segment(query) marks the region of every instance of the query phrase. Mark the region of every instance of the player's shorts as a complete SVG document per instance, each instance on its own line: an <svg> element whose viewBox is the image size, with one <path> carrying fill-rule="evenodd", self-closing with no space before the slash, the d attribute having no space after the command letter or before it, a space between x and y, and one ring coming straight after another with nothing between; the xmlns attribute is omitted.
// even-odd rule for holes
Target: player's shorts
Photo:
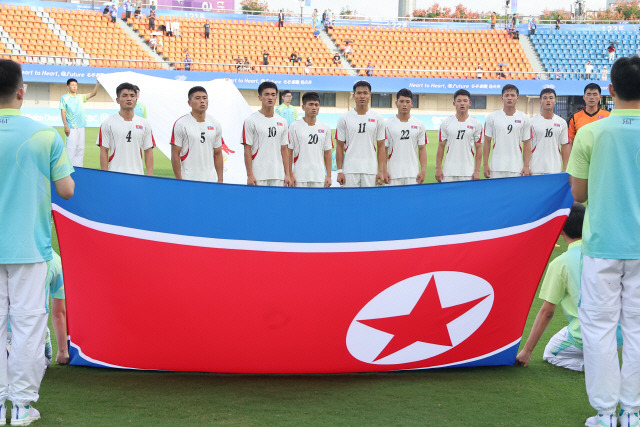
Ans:
<svg viewBox="0 0 640 427"><path fill-rule="evenodd" d="M257 180L257 185L260 186L272 186L283 187L284 185L284 180L278 179L271 179L269 180Z"/></svg>
<svg viewBox="0 0 640 427"><path fill-rule="evenodd" d="M412 185L417 184L416 179L415 177L410 177L408 178L402 178L390 179L389 186L408 185Z"/></svg>
<svg viewBox="0 0 640 427"><path fill-rule="evenodd" d="M85 147L85 128L78 128L76 129L70 129L70 133L66 140L66 148L71 162L74 167L76 166L81 167L83 166L83 162Z"/></svg>
<svg viewBox="0 0 640 427"><path fill-rule="evenodd" d="M491 170L491 177L492 179L496 178L500 178L519 177L523 175L519 172L496 171L495 171Z"/></svg>
<svg viewBox="0 0 640 427"><path fill-rule="evenodd" d="M374 174L345 173L345 183L344 187L374 187L376 184L376 175Z"/></svg>
<svg viewBox="0 0 640 427"><path fill-rule="evenodd" d="M472 176L444 176L443 178L443 182L453 182L464 181L468 181L472 180Z"/></svg>
<svg viewBox="0 0 640 427"><path fill-rule="evenodd" d="M543 359L549 363L556 366L576 371L582 371L584 366L584 358L583 351L575 345L568 332L568 327L565 326L551 338L544 351Z"/></svg>
<svg viewBox="0 0 640 427"><path fill-rule="evenodd" d="M323 188L324 186L324 182L296 182L296 187L304 187Z"/></svg>

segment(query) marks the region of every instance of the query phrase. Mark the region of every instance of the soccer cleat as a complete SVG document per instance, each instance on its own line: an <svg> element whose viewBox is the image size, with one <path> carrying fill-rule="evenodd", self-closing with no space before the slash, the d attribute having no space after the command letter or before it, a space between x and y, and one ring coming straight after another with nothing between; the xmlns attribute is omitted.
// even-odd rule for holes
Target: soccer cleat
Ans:
<svg viewBox="0 0 640 427"><path fill-rule="evenodd" d="M34 421L40 419L40 413L36 409L29 405L13 404L11 412L11 426L25 426L30 424Z"/></svg>
<svg viewBox="0 0 640 427"><path fill-rule="evenodd" d="M619 415L619 419L621 427L640 427L640 417L638 412L630 412L621 408Z"/></svg>
<svg viewBox="0 0 640 427"><path fill-rule="evenodd" d="M599 413L596 415L588 418L585 423L585 426L590 427L617 427L617 418L615 413L606 414Z"/></svg>
<svg viewBox="0 0 640 427"><path fill-rule="evenodd" d="M4 401L1 405L0 403L0 425L6 425L6 404Z"/></svg>

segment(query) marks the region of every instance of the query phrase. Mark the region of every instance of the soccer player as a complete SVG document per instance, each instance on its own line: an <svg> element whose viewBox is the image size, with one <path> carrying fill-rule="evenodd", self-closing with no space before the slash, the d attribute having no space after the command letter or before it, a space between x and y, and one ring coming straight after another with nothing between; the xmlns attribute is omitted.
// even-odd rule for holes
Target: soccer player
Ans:
<svg viewBox="0 0 640 427"><path fill-rule="evenodd" d="M541 91L540 95L541 113L535 116L531 120L531 153L530 168L533 175L556 173L565 172L571 149L568 138L566 121L554 113L554 109L556 104L556 93L554 89L546 88Z"/></svg>
<svg viewBox="0 0 640 427"><path fill-rule="evenodd" d="M572 115L569 120L568 131L569 141L573 142L577 132L581 127L587 124L609 116L611 112L600 109L601 93L601 89L599 85L595 83L590 83L585 86L584 91L583 98L585 102L585 107Z"/></svg>
<svg viewBox="0 0 640 427"><path fill-rule="evenodd" d="M104 120L100 128L97 144L100 148L100 170L144 175L142 158L144 150L144 164L148 176L153 176L153 149L155 145L150 125L148 121L134 114L134 110L137 99L135 87L132 83L122 83L116 89L117 96L116 101L120 107L120 111Z"/></svg>
<svg viewBox="0 0 640 427"><path fill-rule="evenodd" d="M23 84L21 66L15 61L0 59L0 184L0 293L0 343L7 343L7 320L10 315L13 322L12 352L8 360L6 351L0 351L0 421L6 420L6 399L12 400L11 425L26 425L40 418L39 412L29 404L38 400L44 360L45 331L47 323L45 278L47 273L47 261L52 260L51 235L51 180L60 198L68 199L73 196L75 184L71 176L73 169L62 140L56 130L22 116L20 110L24 100L25 88Z"/></svg>
<svg viewBox="0 0 640 427"><path fill-rule="evenodd" d="M274 82L262 82L258 88L258 97L262 104L261 109L251 115L244 121L243 132L244 157L247 174L247 185L276 186L292 186L293 182L290 173L289 154L287 132L288 128L286 120L274 112L278 89Z"/></svg>
<svg viewBox="0 0 640 427"><path fill-rule="evenodd" d="M289 127L288 133L289 147L289 154L293 164L293 170L292 174L294 185L298 187L331 187L332 147L331 128L325 123L316 119L320 109L320 96L315 92L306 92L302 98L302 107L304 114L302 119L294 121Z"/></svg>
<svg viewBox="0 0 640 427"><path fill-rule="evenodd" d="M381 115L369 108L369 104L371 97L371 85L365 81L359 81L354 84L353 95L356 104L355 108L342 115L338 120L335 138L337 142L336 157L338 172L337 180L342 186L351 187L372 187L376 185L376 181L380 184L389 182L389 174L386 169L385 130L384 120Z"/></svg>
<svg viewBox="0 0 640 427"><path fill-rule="evenodd" d="M292 94L289 90L285 90L281 92L282 103L276 108L275 112L286 120L288 125L291 125L294 121L298 120L298 113L296 108L291 105Z"/></svg>
<svg viewBox="0 0 640 427"><path fill-rule="evenodd" d="M531 175L530 167L531 149L531 129L529 117L524 113L517 110L516 106L519 94L518 88L511 84L507 84L502 89L503 108L488 115L485 124L485 134L483 150L484 168L484 174L486 178L501 178ZM490 159L492 147L494 151Z"/></svg>
<svg viewBox="0 0 640 427"><path fill-rule="evenodd" d="M482 161L482 136L483 132L482 125L477 119L469 115L469 110L471 103L471 95L467 90L461 89L454 93L453 100L453 105L456 111L455 115L446 118L441 124L439 131L439 142L436 157L436 173L435 177L438 182L467 181L480 179L480 172ZM443 170L442 163L446 151L446 156Z"/></svg>
<svg viewBox="0 0 640 427"><path fill-rule="evenodd" d="M640 57L621 57L612 65L609 91L614 100L615 108L609 117L584 126L577 133L566 171L571 175L572 194L577 202L588 202L585 223L583 228L581 294L578 312L584 347L586 389L591 406L598 411L597 415L588 419L586 426L617 426L616 407L620 404L620 421L623 426L638 425L640 402L640 297L640 194L638 187L640 180L640 85ZM620 369L616 342L616 329L619 320L624 344Z"/></svg>
<svg viewBox="0 0 640 427"><path fill-rule="evenodd" d="M100 84L97 82L94 88L90 93L84 94L77 94L78 84L76 79L70 77L67 82L68 93L61 97L60 102L61 115L66 137L66 148L70 157L73 166L83 166L83 162L85 146L85 134L86 118L83 104L96 95Z"/></svg>
<svg viewBox="0 0 640 427"><path fill-rule="evenodd" d="M146 107L143 103L139 101L140 95L140 90L138 86L134 85L136 91L136 95L137 99L136 104L134 108L134 114L138 116L146 119L147 117L147 112Z"/></svg>
<svg viewBox="0 0 640 427"><path fill-rule="evenodd" d="M413 95L411 91L405 88L398 91L396 97L397 115L387 120L385 129L386 139L385 145L388 153L387 167L390 178L389 185L399 185L422 184L425 178L427 158L426 151L426 145L428 141L424 124L418 119L410 115L413 104Z"/></svg>
<svg viewBox="0 0 640 427"><path fill-rule="evenodd" d="M173 170L177 179L184 179L211 182L223 182L222 126L216 119L207 114L208 104L208 95L205 88L201 86L195 86L188 91L188 103L192 110L189 114L180 117L174 124L171 140L171 161Z"/></svg>

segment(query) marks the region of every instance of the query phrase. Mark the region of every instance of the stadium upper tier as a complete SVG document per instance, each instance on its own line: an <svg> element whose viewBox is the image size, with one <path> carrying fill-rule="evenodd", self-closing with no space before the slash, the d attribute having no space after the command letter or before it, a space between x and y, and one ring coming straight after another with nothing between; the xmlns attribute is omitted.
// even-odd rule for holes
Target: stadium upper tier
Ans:
<svg viewBox="0 0 640 427"><path fill-rule="evenodd" d="M518 40L512 39L505 30L464 30L401 28L387 28L344 26L336 26L330 33L333 39L343 52L346 47L346 41L350 41L352 53L347 56L363 76L370 61L373 68L373 76L425 77L456 78L475 78L478 65L485 71L494 71L499 69L499 64L504 64L505 77L517 79L532 79L534 75L509 75L509 72L532 72L533 70ZM483 78L497 78L497 74L484 72ZM422 71L403 71L406 70L431 70L426 72Z"/></svg>
<svg viewBox="0 0 640 427"><path fill-rule="evenodd" d="M542 30L530 36L532 42L546 70L552 78L576 80L585 79L601 78L602 70L605 66L608 73L613 62L609 60L609 55L607 51L608 46L613 42L616 49L615 58L633 55L638 51L639 41L637 31L564 31ZM594 68L590 76L585 75L585 67L588 60Z"/></svg>

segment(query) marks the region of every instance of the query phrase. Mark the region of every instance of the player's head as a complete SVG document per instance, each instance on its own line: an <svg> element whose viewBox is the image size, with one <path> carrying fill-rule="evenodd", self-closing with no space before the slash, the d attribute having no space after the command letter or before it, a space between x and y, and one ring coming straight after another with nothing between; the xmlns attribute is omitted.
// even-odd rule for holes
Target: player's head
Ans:
<svg viewBox="0 0 640 427"><path fill-rule="evenodd" d="M470 92L464 89L459 89L454 93L453 98L453 104L456 110L456 113L461 113L463 114L468 111L471 104L471 96Z"/></svg>
<svg viewBox="0 0 640 427"><path fill-rule="evenodd" d="M134 85L136 93L136 96L139 97L140 92L140 88L136 85Z"/></svg>
<svg viewBox="0 0 640 427"><path fill-rule="evenodd" d="M272 82L264 82L259 85L258 89L259 99L262 103L262 107L273 107L277 99L277 93L278 89L276 84Z"/></svg>
<svg viewBox="0 0 640 427"><path fill-rule="evenodd" d="M292 94L290 90L282 90L280 94L283 104L284 102L287 106L288 105L291 103L292 98Z"/></svg>
<svg viewBox="0 0 640 427"><path fill-rule="evenodd" d="M120 84L116 89L116 101L120 106L121 110L131 110L135 107L137 99L137 93L136 95L135 85L126 82Z"/></svg>
<svg viewBox="0 0 640 427"><path fill-rule="evenodd" d="M77 92L78 84L77 80L75 78L71 78L67 80L67 86L70 93L75 93Z"/></svg>
<svg viewBox="0 0 640 427"><path fill-rule="evenodd" d="M640 88L638 88L638 82L640 78L640 57L635 55L631 57L621 57L614 63L611 69L611 84L610 93L617 99L625 101L631 101L640 100Z"/></svg>
<svg viewBox="0 0 640 427"><path fill-rule="evenodd" d="M568 237L572 239L578 239L582 238L582 234L583 224L585 213L585 206L579 203L574 203L571 209L566 222L563 228L562 232Z"/></svg>
<svg viewBox="0 0 640 427"><path fill-rule="evenodd" d="M361 80L355 83L353 87L353 94L356 105L364 106L368 106L371 96L371 86L369 82Z"/></svg>
<svg viewBox="0 0 640 427"><path fill-rule="evenodd" d="M504 107L515 107L519 96L519 89L515 85L511 84L506 84L502 89L502 99Z"/></svg>
<svg viewBox="0 0 640 427"><path fill-rule="evenodd" d="M403 88L397 92L396 97L396 105L398 109L398 113L405 113L403 114L409 113L413 105L413 94L409 89Z"/></svg>
<svg viewBox="0 0 640 427"><path fill-rule="evenodd" d="M583 98L587 107L595 107L599 105L601 98L601 89L599 85L595 83L590 83L585 86Z"/></svg>
<svg viewBox="0 0 640 427"><path fill-rule="evenodd" d="M554 110L556 103L556 93L554 89L550 88L544 88L540 94L540 103L543 110Z"/></svg>
<svg viewBox="0 0 640 427"><path fill-rule="evenodd" d="M188 95L188 103L191 108L193 113L200 113L205 112L208 108L208 96L207 92L205 88L201 86L194 86L189 90Z"/></svg>
<svg viewBox="0 0 640 427"><path fill-rule="evenodd" d="M0 105L9 105L13 104L15 100L18 100L21 106L24 93L24 87L22 77L22 72L21 65L15 61L4 59L0 59Z"/></svg>
<svg viewBox="0 0 640 427"><path fill-rule="evenodd" d="M302 108L305 113L305 117L315 117L318 115L320 107L320 96L315 92L306 92L302 98Z"/></svg>

